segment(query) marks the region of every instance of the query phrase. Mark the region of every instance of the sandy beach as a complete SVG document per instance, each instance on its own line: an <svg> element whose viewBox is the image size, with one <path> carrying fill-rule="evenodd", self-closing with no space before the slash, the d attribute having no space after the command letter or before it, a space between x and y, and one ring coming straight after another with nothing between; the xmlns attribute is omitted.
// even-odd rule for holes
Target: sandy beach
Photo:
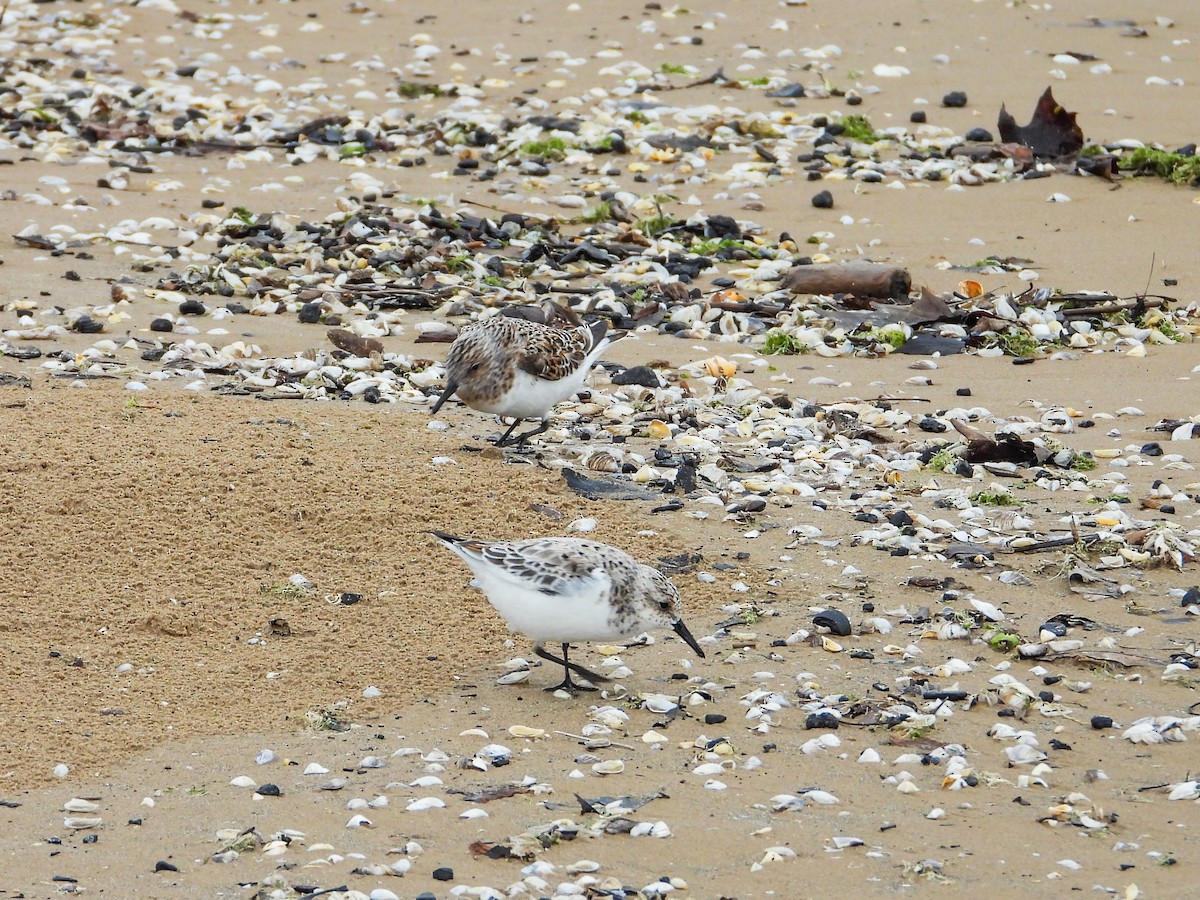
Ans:
<svg viewBox="0 0 1200 900"><path fill-rule="evenodd" d="M1184 897L1195 880L1198 598L1196 442L1197 187L1125 172L1106 179L996 151L968 163L947 148L996 145L1001 104L1023 125L1048 84L1097 154L1127 160L1135 142L1175 150L1195 140L1200 12L1185 2L1087 4L749 2L690 9L667 4L510 2L423 8L406 3L13 3L0 22L1 132L0 490L0 897L662 897L878 897L976 889L1001 898L1085 890L1126 898ZM577 645L571 658L616 676L601 693L570 698L542 692L557 677L503 621L429 529L489 538L579 534L622 548L673 576L704 660L667 632L622 646ZM553 298L629 331L544 434L522 449L495 449L496 419L452 403L431 419L449 333L492 308ZM905 317L904 303L783 295L778 276L799 259L886 263L953 308L938 320ZM949 340L945 356L896 351L888 332ZM813 137L854 115L868 119L875 141ZM360 355L334 348L331 329L376 342ZM736 241L713 236L723 215L737 221ZM772 332L804 352L767 354ZM656 387L619 382L646 365Z"/></svg>

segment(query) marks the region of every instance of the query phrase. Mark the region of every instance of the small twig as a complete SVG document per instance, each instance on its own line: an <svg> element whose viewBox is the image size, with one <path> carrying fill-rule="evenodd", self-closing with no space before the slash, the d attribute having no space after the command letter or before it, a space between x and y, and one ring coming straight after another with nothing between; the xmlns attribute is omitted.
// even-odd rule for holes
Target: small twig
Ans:
<svg viewBox="0 0 1200 900"><path fill-rule="evenodd" d="M589 739L583 736L557 730L552 733L572 738L582 743L586 743ZM631 750L637 749L633 746L615 742L609 742L608 746Z"/></svg>

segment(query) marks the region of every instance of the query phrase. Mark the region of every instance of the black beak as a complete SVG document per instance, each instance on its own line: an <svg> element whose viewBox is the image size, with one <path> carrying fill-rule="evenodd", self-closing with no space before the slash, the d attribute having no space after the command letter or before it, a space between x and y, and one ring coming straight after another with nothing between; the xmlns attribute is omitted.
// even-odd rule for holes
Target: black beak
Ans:
<svg viewBox="0 0 1200 900"><path fill-rule="evenodd" d="M431 411L431 415L436 415L443 404L448 399L456 392L458 386L456 382L447 380L445 388L433 407Z"/></svg>
<svg viewBox="0 0 1200 900"><path fill-rule="evenodd" d="M705 654L683 621L680 619L673 624L673 629L697 654L701 658L705 658Z"/></svg>

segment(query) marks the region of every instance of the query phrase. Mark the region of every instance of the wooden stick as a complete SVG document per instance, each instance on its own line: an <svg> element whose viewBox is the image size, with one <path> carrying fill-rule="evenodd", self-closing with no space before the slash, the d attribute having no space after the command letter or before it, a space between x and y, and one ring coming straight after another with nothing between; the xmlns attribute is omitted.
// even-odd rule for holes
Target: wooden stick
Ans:
<svg viewBox="0 0 1200 900"><path fill-rule="evenodd" d="M818 294L850 293L860 296L896 298L907 295L911 287L911 277L906 270L888 265L857 260L846 263L818 264L794 267L782 278L782 286L793 293Z"/></svg>

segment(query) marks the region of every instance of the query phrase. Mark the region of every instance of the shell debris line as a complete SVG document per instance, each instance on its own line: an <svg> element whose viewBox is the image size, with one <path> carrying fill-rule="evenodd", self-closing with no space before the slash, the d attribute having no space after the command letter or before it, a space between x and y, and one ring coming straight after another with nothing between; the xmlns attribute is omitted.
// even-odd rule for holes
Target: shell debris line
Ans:
<svg viewBox="0 0 1200 900"><path fill-rule="evenodd" d="M1192 4L1167 0L1145 21L1080 17L1047 4L971 4L949 24L916 0L895 0L884 23L872 7L787 0L756 11L649 3L490 2L479 20L387 0L246 5L168 0L63 5L12 0L0 12L0 195L7 213L0 337L0 464L11 478L76 479L81 487L0 544L22 573L72 570L69 551L38 556L36 530L112 535L104 558L189 554L192 586L129 625L111 607L154 603L160 587L142 567L42 594L0 575L7 631L37 634L42 660L11 659L0 722L39 747L40 771L0 770L0 823L21 840L0 865L0 895L125 894L274 898L748 897L834 882L869 897L955 885L1007 893L1020 881L1128 898L1181 896L1195 875L1200 600L1194 341L1200 324L1194 240L1200 165L1178 114L1199 80ZM421 506L421 526L497 540L585 536L620 548L673 579L703 659L663 634L572 645L572 663L603 675L595 693L544 695L538 654L512 634L423 535L392 527L388 505ZM604 325L620 336L529 441L498 447L505 422L450 402L434 418L450 344L468 325L497 316ZM145 428L146 477L98 484L112 425L98 412L123 401L123 424L211 415L214 434ZM278 467L258 510L214 499L239 492L252 465L219 449L229 408L264 433L237 431L238 452ZM35 665L53 665L63 711L42 736L18 731ZM235 602L207 608L234 543L263 549ZM183 526L147 536L113 518L132 493ZM76 448L34 440L52 405L78 404ZM480 532L519 484L538 478L499 534ZM187 497L165 473L208 466L213 488ZM144 727L100 762L80 748L123 727ZM347 481L364 486L354 515L320 515ZM221 701L201 727L181 699L204 687ZM255 734L238 712L265 692L271 707ZM402 656L422 657L433 683L405 684ZM377 592L323 573L342 557ZM77 687L116 651L110 680ZM17 494L0 499L5 516L31 507ZM399 497L367 469L394 470ZM292 490L311 494L284 524ZM296 417L263 422L264 402ZM286 564L272 540L295 534ZM186 666L162 654L193 644ZM312 434L342 428L338 448Z"/></svg>

